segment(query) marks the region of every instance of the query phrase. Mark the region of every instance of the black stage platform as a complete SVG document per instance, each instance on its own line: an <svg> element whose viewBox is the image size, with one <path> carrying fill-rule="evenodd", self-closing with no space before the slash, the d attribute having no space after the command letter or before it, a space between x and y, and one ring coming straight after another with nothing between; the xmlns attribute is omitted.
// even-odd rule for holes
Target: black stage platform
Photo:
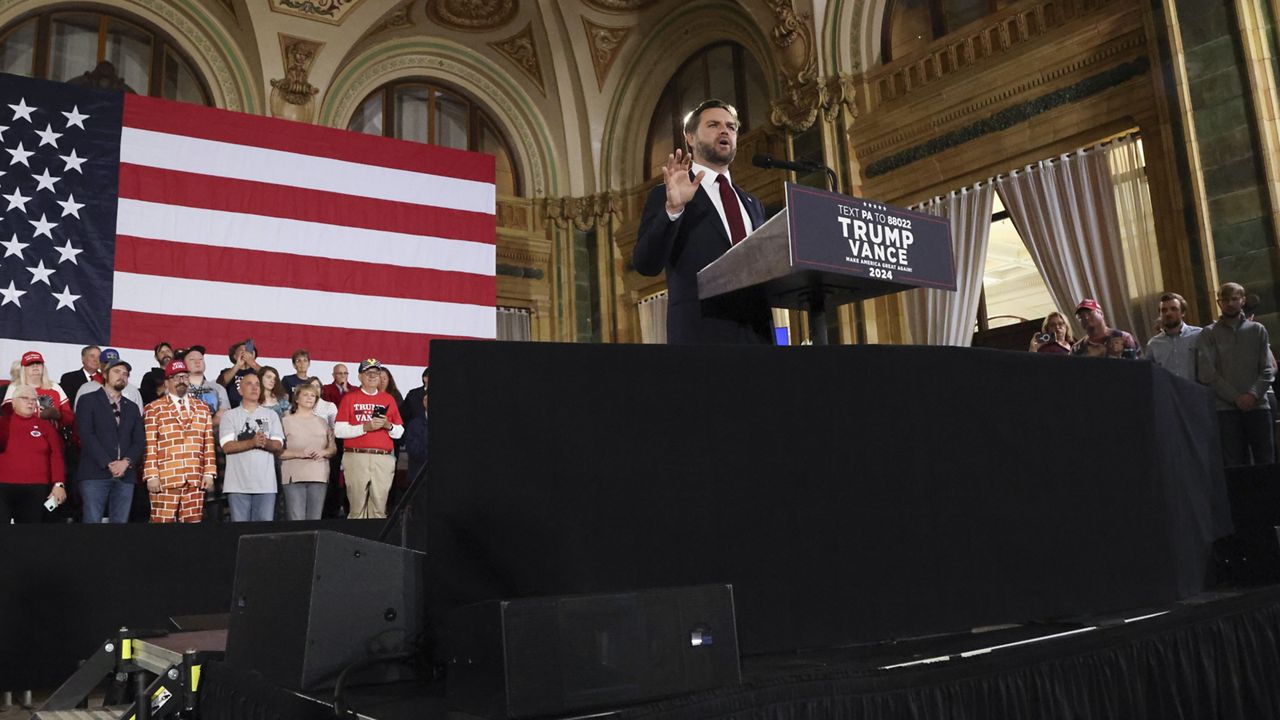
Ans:
<svg viewBox="0 0 1280 720"><path fill-rule="evenodd" d="M634 717L1279 717L1269 680L1277 676L1278 590L1187 601L1204 589L1211 542L1231 530L1210 393L1145 362L1115 362L974 349L884 347L704 348L445 342L433 345L430 474L402 530L412 546L428 552L430 621L475 600L612 592L712 583L732 583L747 685L628 710ZM238 534L306 529L303 523L224 527L0 527L9 560L0 572L0 622L19 653L0 655L0 679L31 678L33 687L60 682L80 656L120 624L159 623L168 615L226 611ZM306 717L324 708L218 666L201 690L211 717ZM1132 616L1154 606L1170 614L954 661L888 670L877 669L925 656L958 653L1080 627L1060 618ZM414 717L444 717L438 687L363 690L350 699L392 717L397 704ZM335 523L330 528L367 535L377 524ZM975 637L970 627L1017 624Z"/></svg>
<svg viewBox="0 0 1280 720"><path fill-rule="evenodd" d="M742 652L761 654L949 632L981 626L1168 603L1201 591L1211 543L1230 529L1211 393L1205 387L1176 378L1150 362L1115 362L981 349L871 346L772 348L433 342L430 465L425 503L426 529L416 541L432 565L436 615L472 601L717 583L733 583Z"/></svg>
<svg viewBox="0 0 1280 720"><path fill-rule="evenodd" d="M608 717L703 720L714 718L796 720L909 718L913 720L1068 718L1075 720L1255 720L1280 715L1280 587L1208 593L1166 606L1103 616L1066 619L1020 627L807 652L745 657L742 685L607 712ZM242 720L246 718L333 719L332 695L308 697L276 688L225 665L207 667L200 695L201 720ZM441 685L409 684L356 688L344 698L350 709L375 720L469 720L472 716L448 711Z"/></svg>

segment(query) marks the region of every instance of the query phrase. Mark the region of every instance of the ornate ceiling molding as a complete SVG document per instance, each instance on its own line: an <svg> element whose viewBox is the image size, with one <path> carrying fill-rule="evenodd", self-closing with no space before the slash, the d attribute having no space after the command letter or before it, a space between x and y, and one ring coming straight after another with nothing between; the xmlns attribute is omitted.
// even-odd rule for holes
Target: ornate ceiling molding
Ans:
<svg viewBox="0 0 1280 720"><path fill-rule="evenodd" d="M336 25L340 25L348 14L364 0L271 0L270 10L280 13Z"/></svg>
<svg viewBox="0 0 1280 720"><path fill-rule="evenodd" d="M496 29L508 23L514 16L518 8L515 0L427 0L426 7L429 17L434 21L448 28L468 32L483 32Z"/></svg>
<svg viewBox="0 0 1280 720"><path fill-rule="evenodd" d="M413 7L415 0L405 0L403 3L388 13L379 21L373 25L361 36L361 41L382 33L394 31L412 27L416 25L412 15Z"/></svg>
<svg viewBox="0 0 1280 720"><path fill-rule="evenodd" d="M584 0L585 4L598 10L617 13L638 11L646 8L656 2L656 0Z"/></svg>
<svg viewBox="0 0 1280 720"><path fill-rule="evenodd" d="M605 26L594 23L584 16L582 19L588 40L591 57L599 89L603 89L607 75L618 54L618 51L631 31L630 27L622 28Z"/></svg>
<svg viewBox="0 0 1280 720"><path fill-rule="evenodd" d="M537 50L532 30L532 21L517 34L502 40L487 44L510 61L534 82L544 96L546 94Z"/></svg>

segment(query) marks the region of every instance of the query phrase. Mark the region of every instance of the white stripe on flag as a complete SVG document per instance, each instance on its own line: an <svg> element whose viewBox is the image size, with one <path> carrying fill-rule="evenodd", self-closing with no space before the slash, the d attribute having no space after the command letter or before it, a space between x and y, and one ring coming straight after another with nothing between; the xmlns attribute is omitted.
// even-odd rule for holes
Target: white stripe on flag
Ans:
<svg viewBox="0 0 1280 720"><path fill-rule="evenodd" d="M496 335L496 309L486 306L270 287L119 272L114 274L114 309L152 314L161 308L171 308L185 316L237 320L249 318L262 319L263 308L275 309L268 321L290 324L493 339Z"/></svg>
<svg viewBox="0 0 1280 720"><path fill-rule="evenodd" d="M496 213L496 188L492 184L293 153L125 127L121 133L120 162L199 174L216 176L389 200L490 214Z"/></svg>
<svg viewBox="0 0 1280 720"><path fill-rule="evenodd" d="M322 258L343 258L381 263L393 263L399 266L461 272L490 276L496 273L496 246L490 243L472 242L271 217L122 199L118 203L117 234L198 245L268 251Z"/></svg>

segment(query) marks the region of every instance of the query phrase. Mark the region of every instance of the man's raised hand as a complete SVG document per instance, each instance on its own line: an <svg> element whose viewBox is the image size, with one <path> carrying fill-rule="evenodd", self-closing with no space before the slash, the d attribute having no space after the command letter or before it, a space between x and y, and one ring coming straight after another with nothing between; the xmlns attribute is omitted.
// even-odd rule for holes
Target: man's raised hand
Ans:
<svg viewBox="0 0 1280 720"><path fill-rule="evenodd" d="M690 179L689 174L691 158L685 155L682 150L677 149L668 159L663 168L664 181L666 190L666 208L669 214L674 214L682 212L684 207L694 196L706 172L701 170L694 178Z"/></svg>

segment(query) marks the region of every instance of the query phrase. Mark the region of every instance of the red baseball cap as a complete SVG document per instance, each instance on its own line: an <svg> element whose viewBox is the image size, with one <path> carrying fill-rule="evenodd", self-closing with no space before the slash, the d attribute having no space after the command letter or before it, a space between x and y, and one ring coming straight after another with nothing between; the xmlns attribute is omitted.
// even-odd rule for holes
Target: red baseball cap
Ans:
<svg viewBox="0 0 1280 720"><path fill-rule="evenodd" d="M165 367L165 375L166 379L181 373L187 373L188 369L185 363L181 360L170 360Z"/></svg>
<svg viewBox="0 0 1280 720"><path fill-rule="evenodd" d="M43 364L45 363L44 359L40 353L35 351L28 351L21 357L21 365L25 367L36 364Z"/></svg>
<svg viewBox="0 0 1280 720"><path fill-rule="evenodd" d="M1096 300L1087 298L1080 301L1075 312L1078 314L1081 310L1086 310L1102 312L1102 308Z"/></svg>

